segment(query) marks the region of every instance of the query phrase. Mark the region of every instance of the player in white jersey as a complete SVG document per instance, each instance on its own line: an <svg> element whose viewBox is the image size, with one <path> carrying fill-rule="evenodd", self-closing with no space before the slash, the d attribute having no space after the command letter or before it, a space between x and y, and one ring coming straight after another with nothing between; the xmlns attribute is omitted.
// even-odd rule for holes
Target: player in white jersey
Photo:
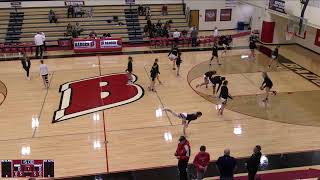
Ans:
<svg viewBox="0 0 320 180"><path fill-rule="evenodd" d="M49 89L47 88L49 88L48 73L49 74L48 70L48 66L45 64L44 64L43 60L40 60L40 64L41 63L39 68L40 70L40 74L42 77L45 88Z"/></svg>

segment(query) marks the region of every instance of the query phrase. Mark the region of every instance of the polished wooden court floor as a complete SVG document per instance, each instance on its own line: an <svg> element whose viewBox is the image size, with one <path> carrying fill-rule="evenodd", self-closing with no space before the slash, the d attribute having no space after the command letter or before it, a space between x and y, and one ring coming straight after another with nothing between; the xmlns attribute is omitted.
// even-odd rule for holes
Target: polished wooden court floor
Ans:
<svg viewBox="0 0 320 180"><path fill-rule="evenodd" d="M33 60L31 70L31 80L26 80L20 61L12 61L0 62L0 79L6 87L6 97L0 108L0 120L1 134L0 159L55 159L55 177L60 177L148 168L162 166L174 165L178 162L173 155L177 144L177 139L182 133L181 122L172 116L165 114L157 119L154 112L160 107L168 107L178 112L187 112L202 111L203 115L199 120L192 122L187 130L187 135L192 147L192 159L202 144L207 146L208 151L214 160L223 153L223 149L227 147L231 149L231 154L236 157L243 157L251 155L253 145L260 144L264 154L312 150L320 148L319 104L319 87L302 78L284 67L267 69L268 57L259 53L255 61L242 60L239 56L249 53L247 49L229 51L227 55L222 61L222 66L212 65L219 73L225 75L229 81L230 93L235 97L223 116L218 116L213 102L199 95L199 92L210 95L205 88L197 89L193 86L200 81L202 73L209 69L208 62L211 52L207 51L183 53L183 62L181 66L181 76L177 77L172 69L166 53L154 54L132 55L134 62L134 73L138 78L137 83L145 89L144 97L132 103L99 112L101 119L97 121L93 120L93 114L88 114L64 121L52 124L53 113L58 109L61 95L59 91L60 85L66 82L97 76L101 74L122 73L126 68L128 55L49 59L45 60L50 72L50 86L48 90L44 89L38 72L39 60ZM282 46L279 53L319 75L319 56L296 45ZM261 92L258 88L262 81L260 73L265 70L269 71L279 95L271 97L270 106L264 107L260 106ZM162 85L156 84L157 93L150 92L146 89L150 83L149 72L154 58L159 58ZM33 115L39 116L40 125L35 131L31 127L31 119ZM26 156L21 155L21 146L31 146L31 154ZM101 147L94 148L94 141L101 142ZM238 133L234 133L235 128Z"/></svg>

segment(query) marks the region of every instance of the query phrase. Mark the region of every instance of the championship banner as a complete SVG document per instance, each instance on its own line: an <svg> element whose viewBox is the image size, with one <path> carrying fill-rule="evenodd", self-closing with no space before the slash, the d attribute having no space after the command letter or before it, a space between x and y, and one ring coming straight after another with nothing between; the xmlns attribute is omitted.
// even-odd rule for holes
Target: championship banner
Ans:
<svg viewBox="0 0 320 180"><path fill-rule="evenodd" d="M285 1L283 0L270 0L269 3L269 9L282 13L286 14L285 9Z"/></svg>
<svg viewBox="0 0 320 180"><path fill-rule="evenodd" d="M220 21L231 21L232 13L232 9L221 9L220 12Z"/></svg>
<svg viewBox="0 0 320 180"><path fill-rule="evenodd" d="M315 39L315 44L314 42L315 45L320 47L320 29L317 29L317 31Z"/></svg>
<svg viewBox="0 0 320 180"><path fill-rule="evenodd" d="M135 0L125 0L125 4L135 4Z"/></svg>
<svg viewBox="0 0 320 180"><path fill-rule="evenodd" d="M211 21L216 21L217 10L215 9L206 9L205 12L205 20L206 22Z"/></svg>
<svg viewBox="0 0 320 180"><path fill-rule="evenodd" d="M74 40L74 49L95 49L96 47L96 41L94 40Z"/></svg>
<svg viewBox="0 0 320 180"><path fill-rule="evenodd" d="M103 39L105 40L100 40L100 48L117 48L121 47L121 42L118 40L113 40Z"/></svg>
<svg viewBox="0 0 320 180"><path fill-rule="evenodd" d="M67 0L69 1L65 1L65 6L71 6L69 5L74 6L84 6L85 4L84 0Z"/></svg>

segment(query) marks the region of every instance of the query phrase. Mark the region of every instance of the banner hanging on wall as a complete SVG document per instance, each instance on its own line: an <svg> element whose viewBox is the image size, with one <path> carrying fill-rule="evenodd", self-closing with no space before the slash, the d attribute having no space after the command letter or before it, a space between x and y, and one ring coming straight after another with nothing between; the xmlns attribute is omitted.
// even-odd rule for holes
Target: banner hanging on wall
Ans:
<svg viewBox="0 0 320 180"><path fill-rule="evenodd" d="M220 12L220 21L231 21L232 13L232 9L221 9Z"/></svg>
<svg viewBox="0 0 320 180"><path fill-rule="evenodd" d="M270 0L269 3L269 9L282 13L286 14L285 9L285 1L281 0Z"/></svg>
<svg viewBox="0 0 320 180"><path fill-rule="evenodd" d="M84 6L85 4L84 0L66 0L65 2L65 6L71 6L69 5L74 6Z"/></svg>
<svg viewBox="0 0 320 180"><path fill-rule="evenodd" d="M315 39L315 45L320 47L320 29L317 29L317 31Z"/></svg>
<svg viewBox="0 0 320 180"><path fill-rule="evenodd" d="M208 21L216 21L217 10L215 9L206 9L205 12L205 19L206 23Z"/></svg>

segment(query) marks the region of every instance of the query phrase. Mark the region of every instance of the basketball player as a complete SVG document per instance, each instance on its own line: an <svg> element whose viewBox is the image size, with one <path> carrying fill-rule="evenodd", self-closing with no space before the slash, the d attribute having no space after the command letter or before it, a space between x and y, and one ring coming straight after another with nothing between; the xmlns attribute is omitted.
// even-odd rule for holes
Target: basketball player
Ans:
<svg viewBox="0 0 320 180"><path fill-rule="evenodd" d="M278 44L274 50L273 52L272 50L272 53L269 65L268 67L271 68L271 66L273 62L274 60L275 62L277 65L277 67L279 67L279 63L278 58L279 52L278 48L280 47Z"/></svg>
<svg viewBox="0 0 320 180"><path fill-rule="evenodd" d="M210 60L210 64L209 65L211 66L212 61L215 57L216 58L218 65L222 65L219 63L218 52L218 47L216 42L215 42L212 49L212 56Z"/></svg>
<svg viewBox="0 0 320 180"><path fill-rule="evenodd" d="M128 63L126 71L127 73L128 79L128 83L132 83L132 78L133 64L132 66L133 59L130 55L128 58Z"/></svg>
<svg viewBox="0 0 320 180"><path fill-rule="evenodd" d="M249 58L255 58L255 49L257 48L254 40L252 39L251 39L249 44L250 52Z"/></svg>
<svg viewBox="0 0 320 180"><path fill-rule="evenodd" d="M176 117L182 120L183 130L183 135L186 135L186 129L190 123L192 121L193 121L202 116L202 112L198 112L200 111L193 113L190 114L186 113L177 113L171 110L172 109L164 108L163 111L166 111L170 113Z"/></svg>
<svg viewBox="0 0 320 180"><path fill-rule="evenodd" d="M49 87L48 74L49 74L47 65L45 64L44 64L43 60L40 60L40 74L42 77L44 85L44 87L48 89Z"/></svg>
<svg viewBox="0 0 320 180"><path fill-rule="evenodd" d="M228 98L233 99L231 95L229 93L227 85L228 85L228 81L224 81L222 86L221 89L220 93L219 98L221 102L221 106L218 110L218 115L223 115L224 108L226 107Z"/></svg>
<svg viewBox="0 0 320 180"><path fill-rule="evenodd" d="M225 80L225 77L218 76L214 76L214 77L209 78L209 82L212 84L213 88L213 95L214 95L219 92L219 90L221 86ZM218 87L216 91L216 86L218 83Z"/></svg>
<svg viewBox="0 0 320 180"><path fill-rule="evenodd" d="M227 37L225 36L224 36L222 41L223 51L221 55L223 58L227 53L227 51L229 46L229 42Z"/></svg>
<svg viewBox="0 0 320 180"><path fill-rule="evenodd" d="M174 45L171 50L169 54L168 55L169 59L172 61L173 65L173 70L176 70L175 66L176 64L176 60L178 56L179 50L177 46L178 45Z"/></svg>
<svg viewBox="0 0 320 180"><path fill-rule="evenodd" d="M268 102L268 99L270 91L275 95L278 93L275 91L271 91L272 87L273 87L273 83L266 72L264 72L263 71L262 76L264 80L260 88L262 90L266 89L265 90L266 92L266 96L264 100L262 101L264 102Z"/></svg>
<svg viewBox="0 0 320 180"><path fill-rule="evenodd" d="M181 55L181 51L180 53L179 51L178 56L176 60L177 72L177 76L180 76L180 73L179 75L180 71L180 66L182 62Z"/></svg>
<svg viewBox="0 0 320 180"><path fill-rule="evenodd" d="M148 87L149 91L151 91L155 92L156 91L155 88L155 79L157 78L158 74L160 74L159 70L158 59L156 58L152 67L150 71L151 83L152 84Z"/></svg>
<svg viewBox="0 0 320 180"><path fill-rule="evenodd" d="M23 68L26 72L26 79L29 80L30 80L29 71L30 71L31 63L30 58L25 54L27 53L23 52L22 53L21 63Z"/></svg>
<svg viewBox="0 0 320 180"><path fill-rule="evenodd" d="M216 74L216 71L212 70L214 71L209 71L204 74L204 82L200 84L196 85L196 88L200 87L204 85L206 85L206 89L208 84L209 84L209 80L212 76Z"/></svg>

